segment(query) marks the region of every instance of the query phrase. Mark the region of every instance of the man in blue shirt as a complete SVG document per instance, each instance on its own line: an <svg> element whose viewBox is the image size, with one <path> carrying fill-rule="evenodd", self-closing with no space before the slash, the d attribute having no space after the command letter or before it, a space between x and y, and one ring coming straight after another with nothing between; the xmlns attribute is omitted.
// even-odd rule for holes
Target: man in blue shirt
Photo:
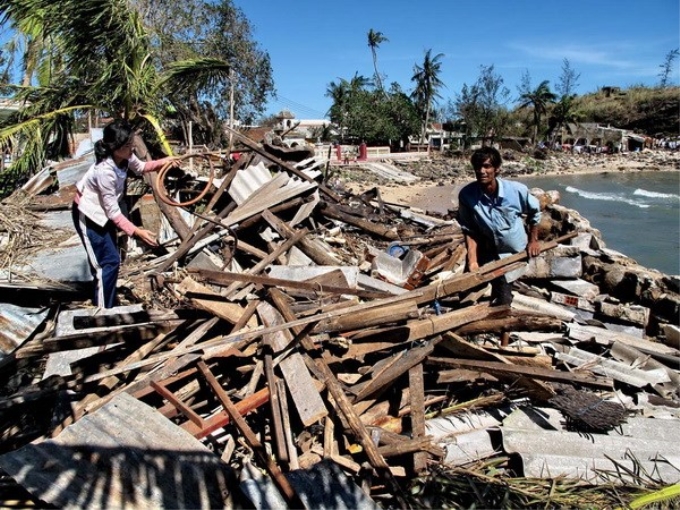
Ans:
<svg viewBox="0 0 680 510"><path fill-rule="evenodd" d="M465 186L459 194L458 220L465 236L468 270L472 272L477 270L479 266L493 260L526 250L529 256L534 257L540 253L540 246L538 240L538 223L540 219L540 206L538 200L530 194L526 185L513 181L503 180L498 176L502 162L500 153L492 147L483 147L472 154L471 161L477 181ZM492 305L510 305L512 301L511 284L504 275L492 281ZM522 216L525 215L529 228L528 237Z"/></svg>

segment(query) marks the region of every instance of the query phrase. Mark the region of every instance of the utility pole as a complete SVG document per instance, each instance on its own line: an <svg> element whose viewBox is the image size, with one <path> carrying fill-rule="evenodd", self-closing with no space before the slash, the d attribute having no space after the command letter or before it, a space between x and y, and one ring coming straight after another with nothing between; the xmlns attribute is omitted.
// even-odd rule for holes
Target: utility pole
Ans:
<svg viewBox="0 0 680 510"><path fill-rule="evenodd" d="M235 84L235 74L232 66L229 71L230 89L230 114L229 125L230 129L229 138L229 151L231 151L233 144L234 115L234 106Z"/></svg>

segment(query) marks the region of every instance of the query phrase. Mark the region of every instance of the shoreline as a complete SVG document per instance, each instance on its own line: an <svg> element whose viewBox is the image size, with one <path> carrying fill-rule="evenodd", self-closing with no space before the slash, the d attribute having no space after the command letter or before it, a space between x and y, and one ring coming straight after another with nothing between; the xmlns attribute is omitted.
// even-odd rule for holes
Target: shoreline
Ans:
<svg viewBox="0 0 680 510"><path fill-rule="evenodd" d="M680 172L680 152L656 151L642 151L644 152L613 155L551 155L549 160L524 163L513 159L505 160L501 168L501 176L510 179L522 181L531 188L530 181L536 177L549 177L563 175L586 175L616 173L659 172ZM366 182L366 178L355 180L351 178L345 182L346 188L356 195L375 187L379 189L383 201L394 204L444 214L448 213L448 207L444 207L444 203L451 204L450 198L456 189L474 180L473 174L468 162L459 158L448 158L451 166L468 166L461 176L435 178L421 175L418 180L411 183L383 182ZM368 172L369 170L353 168L347 173ZM536 170L528 170L531 164L542 168ZM407 165L405 170L410 171Z"/></svg>

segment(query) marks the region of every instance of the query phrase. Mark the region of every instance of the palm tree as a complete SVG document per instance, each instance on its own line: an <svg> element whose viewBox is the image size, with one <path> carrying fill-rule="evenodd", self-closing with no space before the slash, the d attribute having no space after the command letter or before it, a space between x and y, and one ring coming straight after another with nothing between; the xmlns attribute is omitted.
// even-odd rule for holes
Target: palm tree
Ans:
<svg viewBox="0 0 680 510"><path fill-rule="evenodd" d="M431 55L431 49L427 49L422 66L414 65L414 74L411 79L416 83L416 87L412 94L418 108L424 115L420 142L424 144L426 130L429 120L429 116L436 99L441 97L438 93L438 89L444 86L444 82L438 77L441 71L441 64L440 60L445 56L441 53L433 57Z"/></svg>
<svg viewBox="0 0 680 510"><path fill-rule="evenodd" d="M338 124L341 135L344 139L346 129L351 120L350 117L353 104L353 100L357 94L371 84L369 79L355 72L354 77L349 81L341 77L339 83L331 82L328 86L325 95L334 101L328 113L332 121Z"/></svg>
<svg viewBox="0 0 680 510"><path fill-rule="evenodd" d="M6 0L0 4L0 23L10 23L15 30L43 43L40 55L42 63L29 63L35 69L49 68L49 72L41 71L42 79L34 86L9 86L15 92L12 99L26 105L11 123L0 130L0 145L20 138L23 145L22 154L12 167L15 174L26 175L42 166L45 159L64 156L74 127L75 114L90 111L106 112L109 116L126 118L136 123L160 116L167 92L193 86L204 86L226 78L229 66L221 60L204 58L171 63L160 69L149 38L136 11L131 10L126 0L64 0L57 2L50 0Z"/></svg>
<svg viewBox="0 0 680 510"><path fill-rule="evenodd" d="M389 41L382 32L376 32L371 28L367 35L368 41L368 45L371 49L373 60L374 70L375 74L375 78L378 89L382 91L383 89L382 81L377 66L377 49L380 44Z"/></svg>
<svg viewBox="0 0 680 510"><path fill-rule="evenodd" d="M520 95L519 99L520 103L519 108L524 108L533 107L534 131L532 142L536 143L538 136L541 118L546 113L548 104L554 103L557 97L550 89L548 80L543 80L534 91L527 89Z"/></svg>
<svg viewBox="0 0 680 510"><path fill-rule="evenodd" d="M576 94L572 94L570 95L563 95L555 105L552 111L551 122L554 126L552 130L551 145L554 144L557 137L561 132L563 126L567 123L577 121L579 117L579 113L576 111L575 104Z"/></svg>

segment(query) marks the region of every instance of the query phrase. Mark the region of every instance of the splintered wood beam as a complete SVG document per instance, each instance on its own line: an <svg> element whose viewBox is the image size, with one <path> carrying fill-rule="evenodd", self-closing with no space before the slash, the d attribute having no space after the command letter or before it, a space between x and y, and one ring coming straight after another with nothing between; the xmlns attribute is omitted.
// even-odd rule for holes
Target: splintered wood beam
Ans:
<svg viewBox="0 0 680 510"><path fill-rule="evenodd" d="M320 395L315 389L314 383L302 357L299 352L294 351L279 363L279 367L283 376L300 419L305 426L309 426L326 416L328 411ZM270 346L274 354L278 354L289 346L293 338L289 331L284 330L264 335L264 343ZM269 326L285 323L284 317L272 306L266 302L262 302L258 307L257 311L264 325Z"/></svg>
<svg viewBox="0 0 680 510"><path fill-rule="evenodd" d="M403 508L409 508L406 502L401 489L392 474L388 465L373 441L366 427L361 421L355 411L337 379L323 359L316 357L314 360L337 407L344 417L346 423L353 435L361 444L365 451L371 465L386 482L389 486L397 500Z"/></svg>
<svg viewBox="0 0 680 510"><path fill-rule="evenodd" d="M369 397L394 382L398 377L407 372L413 367L421 362L432 353L437 343L441 340L441 336L428 342L426 345L408 350L396 363L392 364L389 368L373 379L350 388L350 392L355 395L355 403Z"/></svg>
<svg viewBox="0 0 680 510"><path fill-rule="evenodd" d="M197 366L213 390L235 426L236 426L269 474L280 491L287 501L294 508L305 508L288 480L277 464L273 461L260 441L247 423L208 367L204 362L198 361Z"/></svg>
<svg viewBox="0 0 680 510"><path fill-rule="evenodd" d="M276 383L278 392L283 424L283 430L287 449L289 466L291 470L299 469L298 457L293 438L293 434L290 419L290 415L288 405L288 400L285 383L282 379L277 379Z"/></svg>
<svg viewBox="0 0 680 510"><path fill-rule="evenodd" d="M255 275L243 273L233 273L202 269L193 269L189 268L187 272L199 274L202 280L218 285L225 285L234 282L254 283L266 286L314 291L320 294L326 293L356 295L362 298L369 299L377 299L387 297L392 295L386 292L361 290L347 287L341 287L326 285L322 285L313 282L289 280L259 275Z"/></svg>
<svg viewBox="0 0 680 510"><path fill-rule="evenodd" d="M283 418L281 412L281 408L279 400L279 395L276 374L275 376L273 362L271 352L264 355L264 368L268 387L270 391L270 408L272 415L272 424L278 460L285 462L289 461L283 429Z"/></svg>
<svg viewBox="0 0 680 510"><path fill-rule="evenodd" d="M177 292L187 297L193 306L202 310L207 311L228 322L234 325L242 317L244 310L241 306L235 303L225 302L224 297L214 292L209 288L195 281L190 276L186 276L176 287Z"/></svg>
<svg viewBox="0 0 680 510"><path fill-rule="evenodd" d="M403 325L385 327L358 333L352 336L353 343L350 349L354 347L360 348L362 342L379 341L387 338L394 344L418 340L446 332L472 322L487 318L507 315L507 309L480 304L449 312L439 315L433 315L419 319L409 321Z"/></svg>
<svg viewBox="0 0 680 510"><path fill-rule="evenodd" d="M537 331L556 332L562 329L563 320L538 314L526 313L510 310L511 316L500 319L490 318L471 322L456 329L456 333L460 335L467 335L479 333L500 333L512 331Z"/></svg>
<svg viewBox="0 0 680 510"><path fill-rule="evenodd" d="M414 299L410 301L401 301L388 304L378 308L374 307L363 310L358 310L354 313L342 315L319 321L313 331L317 333L339 331L348 331L360 329L387 323L392 323L415 318L419 315L418 308Z"/></svg>
<svg viewBox="0 0 680 510"><path fill-rule="evenodd" d="M575 383L596 388L610 390L612 389L612 380L597 379L592 375L582 375L560 371L552 369L511 365L493 361L484 361L461 359L441 358L431 357L427 359L427 363L438 366L443 366L457 368L464 368L483 371L495 376L511 375L521 377L535 378L548 381L568 383Z"/></svg>
<svg viewBox="0 0 680 510"><path fill-rule="evenodd" d="M414 440L420 440L425 439L425 434L426 430L425 426L424 409L425 393L422 363L419 363L409 369L409 390L411 410L411 429ZM423 452L418 450L414 455L414 470L419 473L425 470L427 466L427 455Z"/></svg>
<svg viewBox="0 0 680 510"><path fill-rule="evenodd" d="M386 458L412 453L415 453L414 457L417 458L421 456L426 463L427 453L431 453L438 457L444 457L444 449L433 444L431 439L426 437L421 437L389 445L379 447L378 451ZM425 466L420 469L421 471L427 467Z"/></svg>

